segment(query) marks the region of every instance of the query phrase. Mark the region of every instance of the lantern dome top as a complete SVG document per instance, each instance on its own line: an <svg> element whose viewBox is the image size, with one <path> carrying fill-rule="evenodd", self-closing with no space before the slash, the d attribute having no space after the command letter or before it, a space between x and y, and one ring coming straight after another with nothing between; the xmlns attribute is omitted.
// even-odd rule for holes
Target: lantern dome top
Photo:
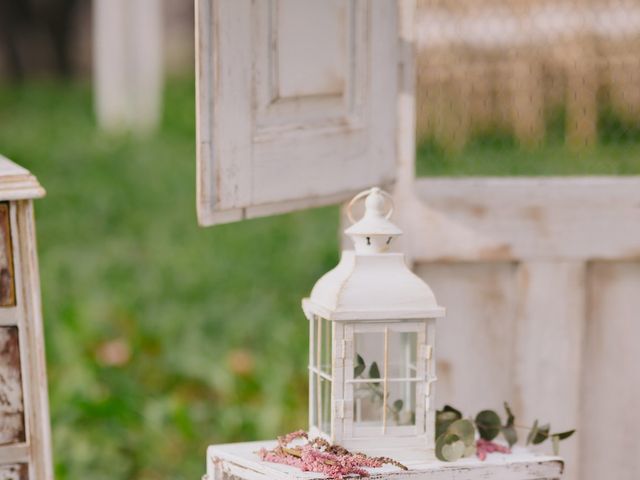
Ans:
<svg viewBox="0 0 640 480"><path fill-rule="evenodd" d="M439 306L430 287L407 267L403 254L387 252L391 240L402 233L400 229L388 220L393 209L390 195L376 187L356 195L346 210L353 224L345 232L354 240L355 250L345 250L338 265L319 279L313 288L310 297L303 300L303 307L307 316L316 315L331 320L389 320L435 318L444 316L444 308ZM365 196L365 214L355 223L350 211L354 203Z"/></svg>
<svg viewBox="0 0 640 480"><path fill-rule="evenodd" d="M393 204L391 196L386 192L377 187L373 187L356 195L347 206L347 215L352 225L344 231L353 240L356 251L364 253L378 253L386 251L394 238L402 234L402 230L389 220L393 212ZM357 201L365 197L365 210L362 218L356 222L352 214L352 208Z"/></svg>

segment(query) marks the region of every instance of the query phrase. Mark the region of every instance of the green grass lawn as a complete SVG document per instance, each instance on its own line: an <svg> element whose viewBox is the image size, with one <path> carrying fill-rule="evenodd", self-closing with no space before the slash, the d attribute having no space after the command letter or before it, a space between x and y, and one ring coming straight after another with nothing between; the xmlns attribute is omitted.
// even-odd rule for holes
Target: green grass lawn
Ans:
<svg viewBox="0 0 640 480"><path fill-rule="evenodd" d="M338 208L328 208L204 229L197 227L195 213L194 93L192 80L169 82L163 125L158 133L146 139L106 135L95 130L89 89L84 85L32 84L19 88L0 87L0 152L34 172L49 192L36 206L56 469L58 480L195 479L203 473L207 443L266 438L307 425L307 327L299 303L318 277L338 261ZM520 150L507 137L475 139L464 151L450 155L427 143L419 149L418 172L431 175L514 174L639 173L640 142L603 142L592 150L570 153L556 140L537 150Z"/></svg>
<svg viewBox="0 0 640 480"><path fill-rule="evenodd" d="M598 139L593 145L577 149L568 147L564 141L564 115L558 111L548 120L546 137L541 145L534 148L520 147L512 135L502 132L488 132L474 136L465 147L459 151L448 151L433 140L425 139L419 146L417 152L417 175L437 175L455 176L481 175L492 176L527 175L621 175L640 174L640 123L635 119L624 119L611 110L603 108L598 119Z"/></svg>
<svg viewBox="0 0 640 480"><path fill-rule="evenodd" d="M194 93L192 80L169 83L163 125L157 135L144 140L96 132L88 87L42 84L0 89L0 153L35 172L49 194L36 205L56 472L58 480L199 479L204 470L205 448L210 443L266 438L307 425L307 325L299 304L318 277L338 261L338 208L328 208L206 229L197 227L195 213Z"/></svg>

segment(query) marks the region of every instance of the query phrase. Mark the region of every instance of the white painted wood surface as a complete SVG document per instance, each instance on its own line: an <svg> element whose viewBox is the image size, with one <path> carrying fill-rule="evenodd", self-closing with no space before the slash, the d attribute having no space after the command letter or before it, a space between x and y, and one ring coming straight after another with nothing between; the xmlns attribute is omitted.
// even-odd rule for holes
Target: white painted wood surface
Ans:
<svg viewBox="0 0 640 480"><path fill-rule="evenodd" d="M464 459L453 463L446 463L438 461L426 461L418 459L403 458L402 452L388 452L388 455L404 463L410 470L404 471L392 466L387 466L377 469L369 469L371 479L378 479L471 480L489 479L502 480L550 480L560 478L563 468L562 461L559 457L540 456L524 451L515 452L510 455L490 454L486 461L482 462L475 458ZM324 475L311 472L303 472L293 467L261 461L256 453L262 448L274 448L275 442L254 442L209 446L207 453L207 474L204 480L234 480L238 479L255 480L314 480L327 479Z"/></svg>
<svg viewBox="0 0 640 480"><path fill-rule="evenodd" d="M521 425L528 426L537 418L551 422L554 432L576 427L579 434L561 443L561 452L567 461L566 479L573 480L612 478L633 480L640 470L640 450L633 434L640 422L637 406L640 401L640 370L635 367L639 355L638 290L640 286L640 221L640 177L486 178L415 178L414 132L415 105L408 101L399 110L399 124L408 128L399 131L399 173L395 195L398 212L405 217L398 221L406 233L404 240L418 272L432 287L440 302L448 309L447 321L438 323L438 406L448 402L471 414L485 408L500 409L503 400L510 401ZM403 72L414 79L414 56L407 56ZM413 48L412 28L404 29L408 50Z"/></svg>
<svg viewBox="0 0 640 480"><path fill-rule="evenodd" d="M109 130L129 130L143 134L155 128L160 120L163 79L162 11L164 2L158 0L93 0L93 45L94 105L98 123L103 128Z"/></svg>
<svg viewBox="0 0 640 480"><path fill-rule="evenodd" d="M408 213L411 217L413 244L411 250L416 261L459 261L465 259L469 261L535 259L589 260L596 259L640 259L640 177L626 177L578 177L438 178L422 178L417 180L415 186L416 195Z"/></svg>
<svg viewBox="0 0 640 480"><path fill-rule="evenodd" d="M0 156L0 210L8 211L9 221L8 230L1 225L0 271L0 370L0 478L23 480L49 480L53 479L47 385L40 299L40 290L32 198L42 197L45 192L29 172ZM10 302L5 300L8 285L13 285L14 293Z"/></svg>
<svg viewBox="0 0 640 480"><path fill-rule="evenodd" d="M398 68L398 35L395 1L361 2L357 1L273 0L258 2L247 0L197 0L197 151L198 161L197 200L199 221L204 226L325 204L336 203L373 184L386 184L393 180L395 172L396 99Z"/></svg>
<svg viewBox="0 0 640 480"><path fill-rule="evenodd" d="M628 338L640 338L633 304L640 279L637 268L640 236L633 232L640 215L640 178L583 178L420 179L416 183L416 194L398 194L406 206L411 206L404 224L419 274L425 278L450 314L440 330L438 404L451 403L470 413L486 408L500 409L503 399L510 402L525 427L537 419L550 422L556 432L576 427L579 434L562 443L561 452L567 461L566 479L603 478L604 472L615 472L615 478L633 479L640 468L640 456L621 454L613 465L601 451L604 447L612 454L634 448L638 443L611 426L617 422L640 425L629 405L640 403L640 378L630 362L640 354L640 347ZM620 340L611 355L602 355L603 334ZM609 322L616 333L606 330ZM607 412L604 419L598 412Z"/></svg>
<svg viewBox="0 0 640 480"><path fill-rule="evenodd" d="M384 95L397 95L395 133L397 164L395 198L405 235L401 247L408 250L419 274L426 279L450 314L446 322L441 322L438 338L439 371L438 404L452 403L470 414L484 408L500 409L503 399L511 402L520 424L529 425L537 418L551 421L554 431L577 427L578 434L561 444L561 451L568 456L567 479L635 479L640 468L640 453L635 436L640 389L636 359L640 356L637 296L640 274L640 177L415 179L415 87L413 1L399 2L398 90L386 89ZM259 80L264 98L265 77L251 78L257 72L270 71L262 63L252 70L251 39L245 35L233 45L241 45L231 63L245 74L234 77L233 90L209 91L215 75L226 75L217 85L229 84L231 74L218 59L203 59L202 51L212 51L211 43L230 44L236 37L214 38L215 25L214 0L200 0L199 49L199 198L201 224L211 224L336 202L345 198L344 193L307 188L306 178L343 186L351 181L352 171L343 167L327 176L318 171L319 159L335 157L334 143L308 142L303 129L288 132L282 109L270 117L256 100L253 111L247 111L250 96L237 96ZM295 150L300 158L316 160L297 170L274 154L262 165L276 174L259 178L260 194L254 196L250 180L255 156L255 142L286 142L289 134L299 136ZM251 4L245 0L230 4L220 2L222 14L239 13L229 29L250 31ZM329 88L319 78L307 83L302 75L287 80L285 91L308 95L308 88ZM241 106L216 123L212 101L224 92L231 105ZM222 153L246 158L225 164L213 149L215 135L222 135L229 141ZM302 116L331 111L328 99L324 97ZM336 65L336 45L329 42L329 53L320 60L327 67ZM295 197L276 190L283 183L298 183ZM300 52L293 47L282 54L300 60ZM255 135L266 124L270 135ZM252 30L261 33L264 23Z"/></svg>

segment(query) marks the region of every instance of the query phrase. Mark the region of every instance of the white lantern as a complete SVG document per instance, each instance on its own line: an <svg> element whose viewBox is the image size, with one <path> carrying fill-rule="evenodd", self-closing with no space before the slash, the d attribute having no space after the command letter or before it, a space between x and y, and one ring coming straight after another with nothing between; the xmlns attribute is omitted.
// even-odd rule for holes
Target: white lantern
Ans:
<svg viewBox="0 0 640 480"><path fill-rule="evenodd" d="M444 309L438 305L431 289L407 267L403 253L389 252L394 239L403 232L389 220L393 209L391 196L377 187L357 194L348 206L348 215L353 224L344 232L354 241L355 249L343 251L339 264L316 283L309 298L303 299L303 309L310 323L310 357L309 368L310 402L309 419L311 435L323 437L347 448L369 452L401 448L424 457L433 452L435 421L432 384L436 380L434 351L435 319L444 316ZM351 207L365 196L365 213L359 221L353 221Z"/></svg>

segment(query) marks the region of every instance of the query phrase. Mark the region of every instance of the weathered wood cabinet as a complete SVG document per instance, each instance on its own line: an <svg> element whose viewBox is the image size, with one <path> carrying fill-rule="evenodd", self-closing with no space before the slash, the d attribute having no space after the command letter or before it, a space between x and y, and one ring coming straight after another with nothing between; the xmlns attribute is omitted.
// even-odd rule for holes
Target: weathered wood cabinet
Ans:
<svg viewBox="0 0 640 480"><path fill-rule="evenodd" d="M0 156L0 480L51 480L52 476L48 399L41 311L39 278L34 225L33 199L42 197L45 192L36 179L26 170Z"/></svg>
<svg viewBox="0 0 640 480"><path fill-rule="evenodd" d="M402 460L409 470L404 471L392 466L369 470L372 479L415 480L481 480L485 479L508 480L556 480L562 476L563 464L559 457L536 456L524 451L517 451L510 455L492 454L483 462L475 458L469 458L454 463L410 461ZM323 475L312 472L304 472L288 466L260 461L255 453L262 448L272 449L276 442L249 442L244 443L213 446L208 449L207 458L207 474L202 480L321 480L327 478Z"/></svg>

